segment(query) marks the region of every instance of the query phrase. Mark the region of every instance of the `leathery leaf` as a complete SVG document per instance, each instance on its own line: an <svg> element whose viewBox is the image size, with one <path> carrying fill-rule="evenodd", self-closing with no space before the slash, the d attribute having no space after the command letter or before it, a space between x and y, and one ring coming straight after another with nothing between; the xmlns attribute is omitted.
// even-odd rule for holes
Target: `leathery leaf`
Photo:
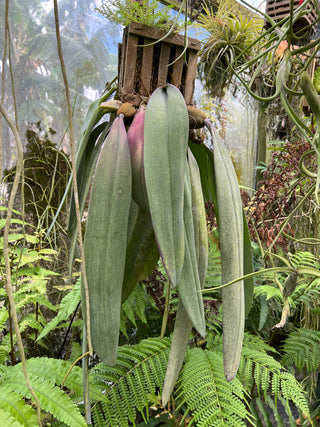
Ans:
<svg viewBox="0 0 320 427"><path fill-rule="evenodd" d="M231 160L227 150L222 141L217 131L213 128L212 124L207 123L212 136L214 148L214 159L215 175L217 198L217 207L219 219L219 231L221 254L221 271L222 285L243 275L243 216L242 205L237 177ZM244 291L243 281L238 282L222 289L223 323L223 355L225 376L228 382L233 379L237 372L240 360L244 331L245 310Z"/></svg>
<svg viewBox="0 0 320 427"><path fill-rule="evenodd" d="M216 206L216 195L215 182L214 169L213 154L212 150L203 144L197 144L189 141L189 146L197 162L200 172L201 181L203 196L205 201L212 201Z"/></svg>
<svg viewBox="0 0 320 427"><path fill-rule="evenodd" d="M153 230L150 214L148 211L141 208L132 200L129 217L128 232L128 236L123 284L122 295L122 303L126 300L133 290L137 282L143 280L149 276L156 266L159 259L159 252Z"/></svg>
<svg viewBox="0 0 320 427"><path fill-rule="evenodd" d="M195 236L192 209L191 186L188 168L186 167L184 194L184 209L183 214L185 241L185 253L184 262L179 282L178 282L177 287L179 292L179 296L184 306L193 325L203 337L205 334L205 324L204 311L199 274L198 269L197 257L195 245Z"/></svg>
<svg viewBox="0 0 320 427"><path fill-rule="evenodd" d="M131 199L131 165L126 133L122 116L115 119L102 149L97 165L92 187L84 245L85 252L86 272L88 281L90 310L90 319L93 347L98 356L107 364L112 365L116 361L120 321L121 299L123 279L125 264L128 222Z"/></svg>
<svg viewBox="0 0 320 427"><path fill-rule="evenodd" d="M184 240L183 208L184 186L189 127L188 114L185 102L179 90L171 85L167 85L154 91L148 103L145 116L144 139L144 167L147 192L153 226L161 257L171 283L174 287L179 280L184 260L185 245Z"/></svg>
<svg viewBox="0 0 320 427"><path fill-rule="evenodd" d="M190 177L192 208L192 213L194 230L195 248L200 284L201 288L203 288L207 270L208 260L208 243L206 217L204 202L202 191L200 173L197 163L191 151L188 149L188 162ZM188 314L180 298L177 310L168 363L165 379L162 392L162 406L166 405L173 390L183 363L185 352L187 348L190 334L192 329L192 323L189 318Z"/></svg>

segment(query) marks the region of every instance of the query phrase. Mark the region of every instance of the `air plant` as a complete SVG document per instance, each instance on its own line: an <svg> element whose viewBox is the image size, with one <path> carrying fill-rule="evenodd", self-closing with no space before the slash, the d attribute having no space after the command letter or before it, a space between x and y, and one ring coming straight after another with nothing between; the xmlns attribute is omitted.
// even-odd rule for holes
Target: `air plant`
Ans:
<svg viewBox="0 0 320 427"><path fill-rule="evenodd" d="M197 26L208 35L205 37L198 68L200 78L209 94L213 96L221 95L226 84L233 74L231 66L234 68L245 63L252 54L252 49L247 49L248 47L258 35L262 26L262 21L249 16L244 19L238 7L228 1L220 3L217 11L206 5L203 12L199 17Z"/></svg>

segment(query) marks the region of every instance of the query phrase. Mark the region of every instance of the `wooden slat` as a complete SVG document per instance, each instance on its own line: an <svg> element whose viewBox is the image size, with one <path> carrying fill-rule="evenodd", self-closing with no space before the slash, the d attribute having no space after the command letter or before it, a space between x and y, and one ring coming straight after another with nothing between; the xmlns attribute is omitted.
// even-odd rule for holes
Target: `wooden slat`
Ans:
<svg viewBox="0 0 320 427"><path fill-rule="evenodd" d="M158 40L163 37L166 33L165 31L158 28L150 27L140 24L134 23L129 24L129 33L140 36L141 35L150 38L154 40ZM165 42L180 46L184 46L184 35L173 33L175 34L171 34L164 39ZM201 43L198 39L190 38L188 40L188 46L190 49L201 50Z"/></svg>
<svg viewBox="0 0 320 427"><path fill-rule="evenodd" d="M151 46L147 46L143 48L143 54L141 74L141 80L140 89L141 95L145 96L149 96L150 95L151 83L152 74L153 56L154 47L153 45ZM152 39L144 38L144 44L148 44L152 42Z"/></svg>
<svg viewBox="0 0 320 427"><path fill-rule="evenodd" d="M181 57L179 60L175 61L173 65L172 64L172 69L170 82L178 88L180 88L181 82L182 72L184 60L184 57ZM179 57L183 50L183 48L177 45L176 50L175 59Z"/></svg>
<svg viewBox="0 0 320 427"><path fill-rule="evenodd" d="M158 80L157 87L162 86L166 84L167 82L168 66L170 54L170 45L166 43L162 42L161 48L159 65L158 72Z"/></svg>
<svg viewBox="0 0 320 427"><path fill-rule="evenodd" d="M288 0L276 1L278 0L267 0L266 12L269 16L277 22L290 15L290 1ZM305 26L308 22L310 24L314 22L317 18L317 14L313 4L307 5L311 12L305 15L301 19L301 26L305 21ZM294 0L294 10L299 7L299 0Z"/></svg>
<svg viewBox="0 0 320 427"><path fill-rule="evenodd" d="M136 66L137 56L137 50L138 38L137 36L129 35L127 42L126 48L125 65L124 75L123 90L125 92L130 93L134 91L135 70Z"/></svg>
<svg viewBox="0 0 320 427"><path fill-rule="evenodd" d="M120 43L118 43L118 86L121 88L123 85L123 70L124 66L123 49L123 45Z"/></svg>
<svg viewBox="0 0 320 427"><path fill-rule="evenodd" d="M190 50L189 55L188 62L187 73L185 81L184 95L186 103L187 104L191 104L194 90L194 83L196 72L198 53Z"/></svg>

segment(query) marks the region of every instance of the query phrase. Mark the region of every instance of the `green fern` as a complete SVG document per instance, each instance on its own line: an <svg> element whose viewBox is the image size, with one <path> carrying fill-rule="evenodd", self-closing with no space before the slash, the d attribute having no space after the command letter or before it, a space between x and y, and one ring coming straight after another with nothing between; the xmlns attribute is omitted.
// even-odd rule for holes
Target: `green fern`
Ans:
<svg viewBox="0 0 320 427"><path fill-rule="evenodd" d="M13 417L7 412L1 409L0 410L0 425L2 425L8 427L21 427L24 425L20 423ZM35 425L37 425L36 423Z"/></svg>
<svg viewBox="0 0 320 427"><path fill-rule="evenodd" d="M151 396L155 396L164 381L170 347L170 339L166 338L162 339L153 338L149 338L134 346L123 346L119 348L116 364L112 367L107 366L103 364L99 364L91 373L94 383L104 390L109 402L101 402L93 407L92 414L95 424L99 426L124 427L129 425L129 421L134 424L136 417L136 410L140 412L146 422L148 418L148 408L153 400Z"/></svg>
<svg viewBox="0 0 320 427"><path fill-rule="evenodd" d="M74 399L82 396L83 390L83 382L82 369L77 366L72 366L70 362L61 360L45 358L34 358L27 361L27 370L31 379L31 383L40 401L42 410L49 412L58 420L69 426L86 426L78 408L73 402L70 397L57 387L63 384L68 390L72 391L71 397ZM30 393L26 386L21 364L13 366L4 366L0 375L0 409L7 412L11 417L15 418L17 422L21 422L21 417L32 420L35 413L31 406L25 404L23 397L30 398ZM106 402L107 400L105 396L95 384L90 381L89 387L90 393L90 397L93 401ZM33 427L37 422L33 423L25 421L24 425Z"/></svg>
<svg viewBox="0 0 320 427"><path fill-rule="evenodd" d="M266 401L272 397L274 403L273 407L277 408L277 400L279 399L285 402L288 415L292 416L289 404L290 400L302 412L308 417L310 417L310 412L305 392L300 384L290 372L284 370L283 365L266 352L270 352L270 347L257 337L253 339L246 333L242 351L242 355L239 368L238 377L245 385L247 390L255 390L256 392L251 402L251 407L254 406L262 412L261 404L262 398Z"/></svg>
<svg viewBox="0 0 320 427"><path fill-rule="evenodd" d="M75 311L77 306L80 301L81 295L81 281L79 278L71 291L63 297L61 301L59 306L59 310L57 316L52 319L44 328L38 337L38 341L45 337L49 332L58 327L59 323L66 321Z"/></svg>
<svg viewBox="0 0 320 427"><path fill-rule="evenodd" d="M10 426L16 424L20 426L33 427L37 425L37 419L35 411L30 405L26 405L24 400L21 395L11 391L4 391L2 390L0 394L0 425L6 426ZM11 423L7 423L7 419L11 419ZM1 413L6 418L2 419Z"/></svg>
<svg viewBox="0 0 320 427"><path fill-rule="evenodd" d="M276 284L270 284L264 283L266 284L259 285L255 287L254 291L254 295L255 297L262 296L266 298L266 300L275 299L280 302L284 301L283 300L282 294L279 288Z"/></svg>
<svg viewBox="0 0 320 427"><path fill-rule="evenodd" d="M55 418L71 427L86 427L87 425L78 408L72 401L61 389L49 382L43 379L38 378L33 375L29 375L32 387L39 399L42 410L51 413ZM26 385L25 378L20 370L20 374L15 376L5 373L0 380L0 395L13 391L16 393L29 399L32 397L30 392Z"/></svg>
<svg viewBox="0 0 320 427"><path fill-rule="evenodd" d="M44 378L48 381L59 386L64 382L65 387L66 387L80 397L83 392L83 386L82 369L78 366L74 366L68 375L68 372L72 365L69 361L50 358L42 357L40 358L30 358L26 363L28 373L29 373L40 378ZM89 384L90 398L95 401L105 400L105 397L97 387L92 382ZM21 370L21 365L19 364L12 367L8 367L10 370L10 375L18 375Z"/></svg>
<svg viewBox="0 0 320 427"><path fill-rule="evenodd" d="M310 373L314 372L320 369L320 332L302 328L290 333L283 346L283 355L281 359L282 366L295 365L300 373L304 368Z"/></svg>
<svg viewBox="0 0 320 427"><path fill-rule="evenodd" d="M145 311L147 299L147 295L144 286L140 283L138 283L130 295L125 301L122 305L121 310L121 315L120 328L122 333L128 338L127 329L127 319L129 319L132 324L137 328L136 318L140 319L143 323L147 324L147 320L145 316Z"/></svg>
<svg viewBox="0 0 320 427"><path fill-rule="evenodd" d="M195 348L190 351L178 383L178 389L176 398L181 401L179 408L184 405L188 408L184 416L191 414L193 418L190 424L195 423L198 427L233 426L245 426L247 421L252 422L252 418L246 407L245 402L248 397L244 388L240 381L235 378L230 384L225 379L223 367L223 358L221 352L215 352Z"/></svg>
<svg viewBox="0 0 320 427"><path fill-rule="evenodd" d="M2 308L1 306L0 313L0 330L2 330L3 329L5 324L8 319L9 314L8 313L7 309L3 306Z"/></svg>
<svg viewBox="0 0 320 427"><path fill-rule="evenodd" d="M4 336L0 345L0 366L4 364L7 360L9 356L9 354L11 350L10 335L8 334ZM15 333L13 336L14 342L16 342L15 337Z"/></svg>
<svg viewBox="0 0 320 427"><path fill-rule="evenodd" d="M306 251L298 251L290 256L290 260L295 267L295 268L304 267L312 267L314 268L317 261L316 257L313 253Z"/></svg>
<svg viewBox="0 0 320 427"><path fill-rule="evenodd" d="M213 287L221 285L221 266L220 251L216 243L209 239L208 240L209 245L208 260L208 265L206 277L205 282L205 287Z"/></svg>

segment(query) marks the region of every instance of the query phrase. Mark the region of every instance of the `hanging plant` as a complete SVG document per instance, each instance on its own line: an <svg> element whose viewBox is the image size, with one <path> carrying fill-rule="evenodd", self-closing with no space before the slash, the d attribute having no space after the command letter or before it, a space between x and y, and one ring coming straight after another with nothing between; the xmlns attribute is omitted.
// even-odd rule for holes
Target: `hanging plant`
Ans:
<svg viewBox="0 0 320 427"><path fill-rule="evenodd" d="M203 39L204 43L198 67L200 78L205 88L209 94L213 96L222 95L224 87L233 74L233 69L245 63L253 52L247 48L252 42L257 37L262 25L260 20L249 17L244 18L241 13L238 7L229 1L220 2L217 12L208 6L204 6L204 12L198 18L199 22L198 27L208 35Z"/></svg>
<svg viewBox="0 0 320 427"><path fill-rule="evenodd" d="M165 6L162 10L158 9L159 4L157 1L153 1L149 4L149 0L133 1L112 0L110 1L105 1L97 10L110 21L126 27L128 25L133 22L162 29L168 31L172 25L171 16L172 6Z"/></svg>

